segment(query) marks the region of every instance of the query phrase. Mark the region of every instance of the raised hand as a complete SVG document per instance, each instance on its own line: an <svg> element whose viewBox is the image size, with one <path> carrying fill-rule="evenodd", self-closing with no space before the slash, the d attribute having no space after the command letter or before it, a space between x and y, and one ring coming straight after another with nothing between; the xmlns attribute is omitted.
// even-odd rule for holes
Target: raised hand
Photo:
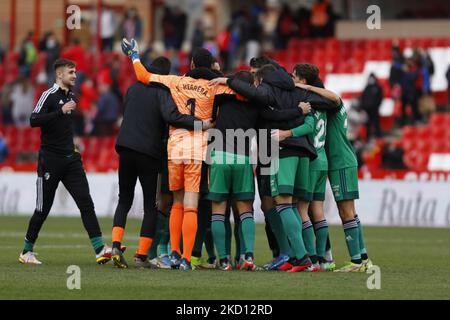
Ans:
<svg viewBox="0 0 450 320"><path fill-rule="evenodd" d="M131 41L129 41L125 38L123 38L121 46L122 48L123 53L129 57L134 60L139 58L139 49L138 44L135 39L131 39Z"/></svg>

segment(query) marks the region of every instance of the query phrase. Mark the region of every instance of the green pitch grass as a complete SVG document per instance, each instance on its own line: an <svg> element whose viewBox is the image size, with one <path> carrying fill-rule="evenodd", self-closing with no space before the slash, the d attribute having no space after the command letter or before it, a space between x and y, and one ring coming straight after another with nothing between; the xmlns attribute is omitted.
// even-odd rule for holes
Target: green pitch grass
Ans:
<svg viewBox="0 0 450 320"><path fill-rule="evenodd" d="M365 228L366 241L372 261L381 268L381 290L369 290L366 284L370 274L302 273L291 274L283 272L249 272L239 271L227 272L213 271L145 270L133 268L133 254L136 249L140 221L130 220L127 226L125 239L128 249L125 255L131 267L125 270L115 269L111 263L101 266L96 264L92 250L79 218L50 217L44 226L35 249L44 265L38 266L18 264L18 259L29 217L1 216L0 221L0 299L450 299L450 292L448 246L450 242L450 233L448 229L388 228ZM348 259L342 228L331 227L331 238L335 259L339 267ZM261 265L271 258L262 225L257 225L255 260ZM81 290L68 290L66 285L68 276L66 272L69 265L78 265L81 269ZM100 223L106 239L110 242L111 219L101 219Z"/></svg>

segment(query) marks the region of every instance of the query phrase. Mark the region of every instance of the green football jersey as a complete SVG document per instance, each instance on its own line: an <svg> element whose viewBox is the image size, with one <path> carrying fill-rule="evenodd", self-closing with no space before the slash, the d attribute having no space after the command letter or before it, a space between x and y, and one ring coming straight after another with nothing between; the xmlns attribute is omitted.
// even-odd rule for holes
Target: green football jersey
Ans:
<svg viewBox="0 0 450 320"><path fill-rule="evenodd" d="M327 132L327 113L325 112L315 110L312 114L313 114L315 122L314 125L314 145L318 156L315 160L310 163L310 170L319 171L325 170L324 171L328 170L328 163L325 148Z"/></svg>
<svg viewBox="0 0 450 320"><path fill-rule="evenodd" d="M347 137L347 115L345 107L342 101L338 111L328 113L327 122L327 131L325 147L326 153L328 160L328 170L335 170L353 167L357 167L357 159L352 146Z"/></svg>

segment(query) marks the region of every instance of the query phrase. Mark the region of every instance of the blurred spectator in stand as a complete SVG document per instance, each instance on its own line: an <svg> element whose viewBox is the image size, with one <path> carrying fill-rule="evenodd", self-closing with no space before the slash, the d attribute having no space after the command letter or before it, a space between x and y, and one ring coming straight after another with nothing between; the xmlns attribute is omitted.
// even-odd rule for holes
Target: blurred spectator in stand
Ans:
<svg viewBox="0 0 450 320"><path fill-rule="evenodd" d="M175 29L176 30L174 39L175 41L174 46L175 44L175 49L180 50L183 44L186 32L187 26L187 17L186 13L182 10L180 6L176 5L178 6L175 6L172 12Z"/></svg>
<svg viewBox="0 0 450 320"><path fill-rule="evenodd" d="M140 56L141 60L144 65L150 65L153 60L157 57L157 55L153 50L153 45L152 41L149 41L149 42L146 49L145 50Z"/></svg>
<svg viewBox="0 0 450 320"><path fill-rule="evenodd" d="M248 64L251 58L256 57L260 55L263 32L262 26L259 21L259 16L253 15L250 20L246 25L246 29L244 30L244 34L245 34L244 38L246 42L246 54L245 63Z"/></svg>
<svg viewBox="0 0 450 320"><path fill-rule="evenodd" d="M116 57L111 61L110 66L111 90L116 96L117 97L120 104L119 113L123 115L122 105L123 97L122 93L120 89L120 79L119 79L121 63L119 57Z"/></svg>
<svg viewBox="0 0 450 320"><path fill-rule="evenodd" d="M205 39L202 23L202 21L201 20L197 20L195 23L195 26L192 38L191 45L191 52L194 52L196 49L201 48L203 47Z"/></svg>
<svg viewBox="0 0 450 320"><path fill-rule="evenodd" d="M46 64L45 68L47 77L47 82L48 86L52 86L55 81L55 74L53 66L54 62L59 58L61 51L61 47L54 33L50 31L51 32L47 32L41 40L39 46L39 50L47 54L46 60Z"/></svg>
<svg viewBox="0 0 450 320"><path fill-rule="evenodd" d="M407 114L407 106L409 105L411 109L413 117L413 123L421 122L421 116L419 112L418 104L418 100L420 96L420 93L416 84L419 76L419 72L418 67L415 62L411 55L407 53L408 57L403 67L403 77L401 86L402 90L402 115L401 124L404 125L410 122L409 118Z"/></svg>
<svg viewBox="0 0 450 320"><path fill-rule="evenodd" d="M232 24L228 25L226 29L220 32L217 37L217 42L219 50L219 53L223 68L223 70L226 74L230 69L230 56L231 34L231 25Z"/></svg>
<svg viewBox="0 0 450 320"><path fill-rule="evenodd" d="M382 150L381 161L381 167L387 169L396 170L407 169L403 161L404 151L400 144L400 143L389 138L384 145Z"/></svg>
<svg viewBox="0 0 450 320"><path fill-rule="evenodd" d="M13 87L11 95L12 107L12 117L15 125L21 127L29 126L29 120L33 107L34 93L34 89L31 84L29 79L22 76L20 76L19 80Z"/></svg>
<svg viewBox="0 0 450 320"><path fill-rule="evenodd" d="M177 51L173 48L172 48L167 51L167 57L171 62L170 74L177 75L179 75L180 71L180 60L178 55L178 51Z"/></svg>
<svg viewBox="0 0 450 320"><path fill-rule="evenodd" d="M6 159L8 155L8 148L2 132L0 130L0 163L3 163Z"/></svg>
<svg viewBox="0 0 450 320"><path fill-rule="evenodd" d="M298 36L301 38L307 38L311 37L311 13L308 9L304 7L300 7L297 12L296 16L296 20L298 32Z"/></svg>
<svg viewBox="0 0 450 320"><path fill-rule="evenodd" d="M116 96L112 91L110 84L104 83L99 85L100 98L97 103L97 111L94 120L94 130L93 134L99 136L110 136L114 133L115 125L119 115L119 102Z"/></svg>
<svg viewBox="0 0 450 320"><path fill-rule="evenodd" d="M33 32L29 32L26 37L23 41L20 50L18 63L20 75L24 77L29 78L31 74L31 70L32 66L37 59L38 53L33 41Z"/></svg>
<svg viewBox="0 0 450 320"><path fill-rule="evenodd" d="M219 56L219 49L214 37L207 38L204 44L203 47L209 51L210 51L213 57L216 58Z"/></svg>
<svg viewBox="0 0 450 320"><path fill-rule="evenodd" d="M329 4L327 0L318 0L313 6L311 12L311 33L312 37L329 37L333 35L330 30L334 29L333 22L333 13L331 5Z"/></svg>
<svg viewBox="0 0 450 320"><path fill-rule="evenodd" d="M164 14L162 20L162 26L163 34L165 49L167 50L171 48L175 48L176 46L176 31L174 17L172 11L167 5L164 10Z"/></svg>
<svg viewBox="0 0 450 320"><path fill-rule="evenodd" d="M114 46L114 39L117 29L118 25L117 24L117 20L115 12L108 6L104 5L102 10L101 17L101 30L102 46L102 50L108 52L112 51Z"/></svg>
<svg viewBox="0 0 450 320"><path fill-rule="evenodd" d="M1 117L3 124L7 125L9 124L13 124L14 122L12 116L12 105L11 96L13 84L6 84L1 88L0 95L0 105Z"/></svg>
<svg viewBox="0 0 450 320"><path fill-rule="evenodd" d="M136 41L140 42L142 35L142 21L138 14L137 9L134 7L128 10L125 14L124 19L122 23L121 30L122 28L122 38L132 39L133 37Z"/></svg>
<svg viewBox="0 0 450 320"><path fill-rule="evenodd" d="M95 104L98 98L98 93L94 86L92 79L88 78L80 85L80 96L77 110L79 110L83 117L82 122L78 124L78 135L85 135L90 133L93 129L93 121L95 109Z"/></svg>
<svg viewBox="0 0 450 320"><path fill-rule="evenodd" d="M401 85L404 71L403 70L404 58L402 54L398 45L398 41L394 39L393 44L391 51L392 53L392 59L390 72L389 81L392 89L395 85Z"/></svg>
<svg viewBox="0 0 450 320"><path fill-rule="evenodd" d="M232 24L231 34L230 49L231 63L230 68L232 69L242 64L244 57L245 52L244 31L248 22L246 12L240 10L232 14L232 20L231 24Z"/></svg>
<svg viewBox="0 0 450 320"><path fill-rule="evenodd" d="M294 23L294 19L291 13L290 8L288 4L284 4L280 15L278 19L275 31L275 40L274 47L277 49L286 49L289 41L293 34Z"/></svg>
<svg viewBox="0 0 450 320"><path fill-rule="evenodd" d="M383 98L383 90L378 81L378 80L372 72L369 76L367 85L366 86L362 93L361 100L361 108L366 112L368 116L366 136L368 141L374 134L377 138L381 136L380 121L379 111Z"/></svg>
<svg viewBox="0 0 450 320"><path fill-rule="evenodd" d="M3 63L5 56L5 51L0 41L0 64Z"/></svg>
<svg viewBox="0 0 450 320"><path fill-rule="evenodd" d="M354 98L348 111L347 116L347 132L348 138L352 145L355 151L357 157L358 163L358 167L361 167L363 163L362 158L362 153L364 148L364 144L362 143L360 135L362 127L367 123L368 117L365 111L361 108L360 101L356 98Z"/></svg>
<svg viewBox="0 0 450 320"><path fill-rule="evenodd" d="M422 116L429 118L429 115L434 112L436 108L434 100L431 93L431 78L434 73L434 64L427 50L421 49L416 50L416 63L420 69L420 76L421 82L418 83L419 88L418 89L420 96L418 104L419 106L419 111Z"/></svg>
<svg viewBox="0 0 450 320"><path fill-rule="evenodd" d="M429 54L428 50L427 50L420 48L418 51L419 66L421 67L421 71L423 78L422 94L430 94L431 92L431 79L434 74L434 64Z"/></svg>
<svg viewBox="0 0 450 320"><path fill-rule="evenodd" d="M389 78L389 83L391 88L391 92L392 98L396 101L401 101L401 87L404 75L403 65L404 63L404 58L402 54L398 45L398 40L394 40L392 48L392 59Z"/></svg>
<svg viewBox="0 0 450 320"><path fill-rule="evenodd" d="M86 60L86 52L80 44L80 40L77 38L73 38L70 43L69 47L62 52L61 57L75 62L77 74L76 83L74 90L77 92L79 91L79 86L84 80L88 71L89 66Z"/></svg>

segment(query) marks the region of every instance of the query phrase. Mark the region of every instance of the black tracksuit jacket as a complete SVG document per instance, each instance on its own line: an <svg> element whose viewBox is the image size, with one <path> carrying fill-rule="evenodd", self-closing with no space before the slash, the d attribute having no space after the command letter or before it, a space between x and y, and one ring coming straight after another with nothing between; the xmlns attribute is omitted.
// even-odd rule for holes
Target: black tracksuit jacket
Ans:
<svg viewBox="0 0 450 320"><path fill-rule="evenodd" d="M228 85L235 91L261 107L267 107L280 110L298 109L299 102L307 102L311 103L312 108L323 109L334 107L334 102L312 92L296 87L290 75L281 68L272 72L266 76L258 87L252 85L238 79L232 78L228 79ZM303 156L307 156L312 160L317 157L312 138L309 136L293 137L280 142L280 155L290 156L292 151L296 154ZM299 112L299 116L283 121L275 120L267 120L261 125L268 129L277 129L288 130L303 124L305 116Z"/></svg>
<svg viewBox="0 0 450 320"><path fill-rule="evenodd" d="M118 154L123 147L142 153L160 161L163 157L164 146L163 139L166 128L166 123L178 127L189 129L194 129L194 121L202 121L193 116L181 114L178 110L169 91L164 85L154 84L147 85L137 82L128 89L125 99L124 107L125 109L122 125L115 146Z"/></svg>

